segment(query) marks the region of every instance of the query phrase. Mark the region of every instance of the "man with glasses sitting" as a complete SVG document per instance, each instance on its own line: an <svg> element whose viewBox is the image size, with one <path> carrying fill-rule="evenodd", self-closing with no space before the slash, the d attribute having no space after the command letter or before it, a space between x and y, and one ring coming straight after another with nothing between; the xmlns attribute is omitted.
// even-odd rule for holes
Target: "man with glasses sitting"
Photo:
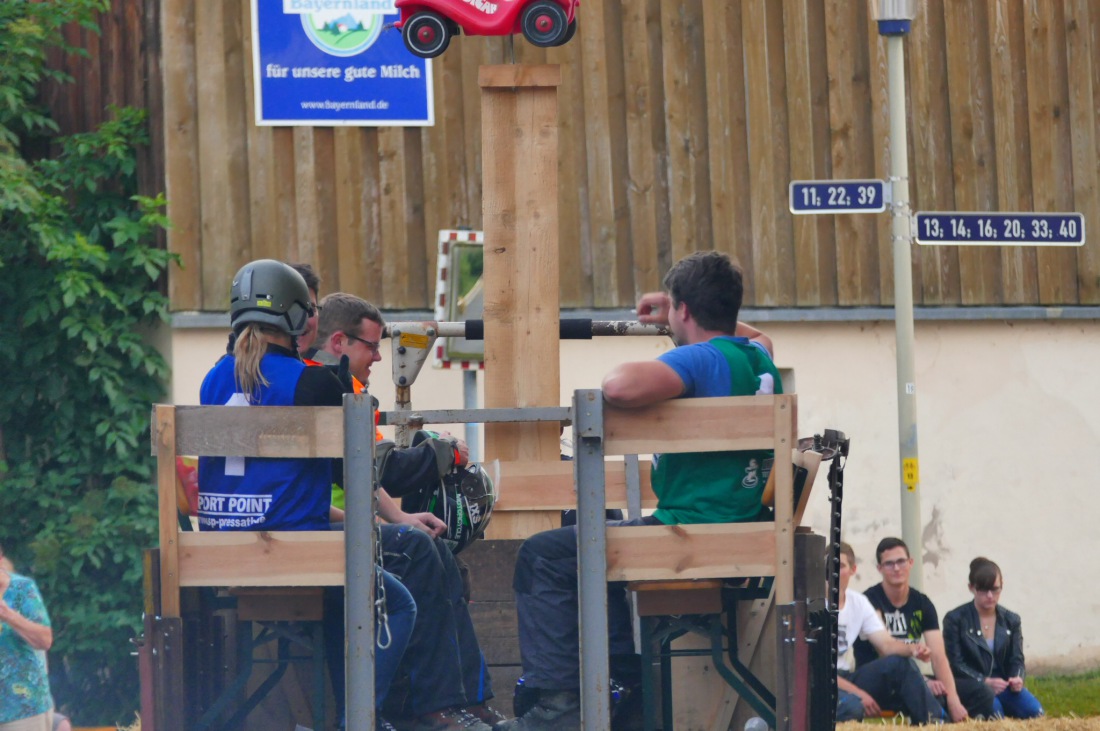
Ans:
<svg viewBox="0 0 1100 731"><path fill-rule="evenodd" d="M402 495L407 485L439 479L454 467L467 464L468 451L464 441L428 438L412 449L392 449L392 441L380 446L378 461L381 486L377 491L379 516L387 522L380 528L384 568L403 583L417 603L417 614L411 639L397 675L408 674L409 690L404 709L411 718L404 724L390 711L386 717L400 728L415 731L445 731L449 729L488 731L492 722L503 718L485 704L492 695L491 684L465 599L462 578L450 549L437 538L447 526L432 513L405 513L385 490L387 486ZM359 392L368 385L373 365L381 360L380 347L385 322L376 306L348 293L331 293L320 302L314 360L334 368L347 391Z"/></svg>
<svg viewBox="0 0 1100 731"><path fill-rule="evenodd" d="M951 720L958 723L969 717L991 717L993 706L992 693L981 683L968 678L956 678L951 671L936 608L928 597L910 585L909 580L913 562L906 544L900 538L888 537L881 540L876 549L877 567L883 580L864 592L892 636L904 642L923 642L931 650L931 664L922 666L929 688L945 707ZM856 641L855 656L859 665L877 658L875 650L868 642Z"/></svg>

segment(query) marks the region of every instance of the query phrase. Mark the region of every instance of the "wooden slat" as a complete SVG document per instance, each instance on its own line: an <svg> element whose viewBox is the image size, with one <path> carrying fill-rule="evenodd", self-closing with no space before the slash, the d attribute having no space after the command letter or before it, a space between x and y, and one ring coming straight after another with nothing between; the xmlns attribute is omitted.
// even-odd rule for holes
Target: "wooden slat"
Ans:
<svg viewBox="0 0 1100 731"><path fill-rule="evenodd" d="M607 529L608 581L671 580L775 575L776 563L774 525L770 523L747 524L712 524L698 525L613 527Z"/></svg>
<svg viewBox="0 0 1100 731"><path fill-rule="evenodd" d="M551 510L576 509L577 503L572 462L568 461L552 462L500 462L499 498L494 507L494 514L500 511ZM606 463L605 484L605 501L608 508L626 509L627 503L626 473L622 461L610 461ZM639 467L642 509L655 509L658 501L652 491L651 478L651 463L647 460L640 460Z"/></svg>
<svg viewBox="0 0 1100 731"><path fill-rule="evenodd" d="M200 532L179 534L179 566L181 586L339 586L344 584L345 553L343 532L327 531L296 531L262 532L243 531L239 532Z"/></svg>
<svg viewBox="0 0 1100 731"><path fill-rule="evenodd" d="M1072 165L1072 157L1068 114L1069 104L1066 74L1065 33L1062 4L1035 0L1025 0L1027 32L1026 51L1034 209L1040 213L1072 210L1072 183L1069 176ZM1077 301L1076 251L1042 246L1037 255L1040 300L1045 304L1063 304Z"/></svg>
<svg viewBox="0 0 1100 731"><path fill-rule="evenodd" d="M1032 211L1032 196L1025 47L1023 8L1019 2L1006 3L1001 0L987 0L990 30L991 76L992 83L996 171L997 210L1003 211ZM1002 295L1006 304L1023 304L1038 302L1038 282L1036 266L1036 250L1032 247L1009 247L1001 251L1002 267Z"/></svg>
<svg viewBox="0 0 1100 731"><path fill-rule="evenodd" d="M604 404L605 426L605 453L611 455L669 453L724 450L770 449L773 444L774 408L777 403L789 404L793 412L794 396L754 396L750 397L699 398L670 401L642 408L626 409ZM731 417L730 404L736 404L736 415Z"/></svg>
<svg viewBox="0 0 1100 731"><path fill-rule="evenodd" d="M204 307L202 279L202 250L208 242L201 233L201 195L198 174L198 141L197 100L195 92L197 71L195 53L195 3L190 0L164 0L162 14L164 93L165 190L168 201L167 214L174 223L167 236L168 249L180 257L180 266L169 271L169 292L172 308L176 310L198 310ZM222 299L208 303L211 309L222 307Z"/></svg>
<svg viewBox="0 0 1100 731"><path fill-rule="evenodd" d="M755 290L751 195L745 65L744 55L731 45L731 39L739 40L742 36L742 14L739 5L719 0L703 0L703 20L707 91L707 118L709 179L714 248L728 253L741 267L745 276L744 303L755 302Z"/></svg>
<svg viewBox="0 0 1100 731"><path fill-rule="evenodd" d="M160 610L164 617L180 617L179 593L180 581L178 531L176 516L176 430L175 411L171 406L158 405L153 412L155 429L154 438L157 460L159 557L160 567L159 577L161 597Z"/></svg>
<svg viewBox="0 0 1100 731"><path fill-rule="evenodd" d="M874 156L870 128L869 67L866 42L872 30L867 27L867 8L861 3L852 3L847 0L825 0L825 14L828 52L830 121L834 179L874 177ZM874 222L867 216L835 215L837 251L838 303L844 305L879 303L881 294L879 287L879 250Z"/></svg>
<svg viewBox="0 0 1100 731"><path fill-rule="evenodd" d="M630 222L630 239L632 243L633 283L635 294L658 290L663 273L660 256L662 243L670 240L670 221L668 210L667 156L664 152L665 129L663 88L660 82L661 64L660 41L660 0L634 0L623 4L622 31L626 121L628 182L626 196ZM563 267L563 284L566 272Z"/></svg>
<svg viewBox="0 0 1100 731"><path fill-rule="evenodd" d="M561 307L592 307L593 276L587 217L583 211L587 188L587 141L584 134L585 104L584 89L583 43L570 43L555 50L562 69L562 83L558 93L559 154L558 177L559 227L559 246L558 255ZM582 34L588 31L578 30Z"/></svg>
<svg viewBox="0 0 1100 731"><path fill-rule="evenodd" d="M956 209L966 211L987 211L994 209L994 159L991 72L989 54L981 52L988 47L988 24L984 6L978 3L948 3L945 7L946 50L950 85L948 98L951 116ZM999 248L964 246L959 249L960 278L962 285L961 300L964 305L1001 302L1001 257Z"/></svg>
<svg viewBox="0 0 1100 731"><path fill-rule="evenodd" d="M947 81L943 0L929 0L919 23L914 23L912 37L907 50L911 51L909 92L914 108L923 110L921 119L910 125L913 148L911 167L913 210L955 210L950 137L951 130L948 105L942 102L948 95ZM914 288L916 300L929 305L957 304L961 301L958 262L958 247L944 246L918 247L919 265L914 267Z"/></svg>
<svg viewBox="0 0 1100 731"><path fill-rule="evenodd" d="M671 226L671 257L673 261L697 250L713 248L709 174L707 167L707 118L702 96L696 92L705 76L705 60L702 0L688 0L684 2L661 4L662 39L666 126L669 161L669 191Z"/></svg>
<svg viewBox="0 0 1100 731"><path fill-rule="evenodd" d="M343 452L343 416L341 407L176 407L175 414L177 429L176 451L181 454L209 456L251 456L281 458L339 458Z"/></svg>
<svg viewBox="0 0 1100 731"><path fill-rule="evenodd" d="M610 33L609 28L618 28L622 22L618 0L597 0L586 5L584 16L585 31L578 39L583 45L583 86L585 114L585 139L602 141L587 147L588 209L588 239L593 267L593 306L608 307L634 298L625 194L627 145L625 116L623 108L624 84L622 63L623 43L620 33Z"/></svg>
<svg viewBox="0 0 1100 731"><path fill-rule="evenodd" d="M827 84L824 43L820 33L810 31L819 27L824 19L814 15L821 10L821 5L807 0L784 0L783 6L786 41L787 98L790 148L790 179L795 180L828 179L828 116L826 88ZM793 222L793 237L795 278L793 300L800 306L816 306L836 304L834 228L828 216L795 216ZM748 189L746 184L738 187Z"/></svg>
<svg viewBox="0 0 1100 731"><path fill-rule="evenodd" d="M198 0L195 4L195 43L201 54L204 71L197 76L198 168L201 202L201 234L204 240L219 240L221 245L204 249L202 260L202 288L208 298L202 303L208 307L228 309L230 279L233 273L250 259L249 220L241 212L248 210L247 182L237 174L245 153L241 145L244 138L243 111L239 103L230 103L243 95L238 60L235 68L228 68L227 61L240 55L230 51L239 44L240 25L238 12L227 13L227 5L219 0Z"/></svg>
<svg viewBox="0 0 1100 731"><path fill-rule="evenodd" d="M1100 190L1100 171L1097 166L1098 146L1097 84L1100 78L1095 61L1100 55L1100 40L1097 36L1096 24L1100 19L1100 8L1086 0L1073 0L1065 4L1068 59L1070 124L1072 134L1074 210L1084 211L1086 236L1096 236L1100 231L1100 207L1089 204L1095 201ZM1079 291L1076 300L1083 304L1100 304L1100 245L1085 245L1076 251L1077 259Z"/></svg>

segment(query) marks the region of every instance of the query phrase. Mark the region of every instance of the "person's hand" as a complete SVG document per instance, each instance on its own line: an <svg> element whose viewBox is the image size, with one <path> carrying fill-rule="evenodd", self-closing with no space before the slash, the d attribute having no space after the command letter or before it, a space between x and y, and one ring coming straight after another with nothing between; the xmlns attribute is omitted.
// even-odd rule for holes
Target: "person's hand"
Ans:
<svg viewBox="0 0 1100 731"><path fill-rule="evenodd" d="M637 304L638 322L645 324L669 325L669 311L671 307L671 298L666 292L654 292L642 295Z"/></svg>
<svg viewBox="0 0 1100 731"><path fill-rule="evenodd" d="M993 677L985 678L985 684L997 695L1004 691L1009 686L1009 682L1001 678Z"/></svg>
<svg viewBox="0 0 1100 731"><path fill-rule="evenodd" d="M6 602L0 599L0 622L6 623L10 623L11 620L16 613Z"/></svg>
<svg viewBox="0 0 1100 731"><path fill-rule="evenodd" d="M931 658L931 650L925 643L920 642L910 644L911 650L911 657L921 661L928 662Z"/></svg>
<svg viewBox="0 0 1100 731"><path fill-rule="evenodd" d="M864 710L865 717L876 717L881 716L882 711L872 696L862 689L856 688L855 693L860 700Z"/></svg>
<svg viewBox="0 0 1100 731"><path fill-rule="evenodd" d="M469 464L469 447L465 441L452 435L448 432L444 431L439 434L440 438L451 440L456 451L457 450L459 459L455 462L455 467L463 467Z"/></svg>
<svg viewBox="0 0 1100 731"><path fill-rule="evenodd" d="M1019 693L1024 687L1024 682L1023 677L1015 676L1008 679L1008 688L1013 692Z"/></svg>
<svg viewBox="0 0 1100 731"><path fill-rule="evenodd" d="M0 567L0 599L9 587L11 583L11 574L6 570Z"/></svg>
<svg viewBox="0 0 1100 731"><path fill-rule="evenodd" d="M947 709L952 722L957 723L961 722L969 718L968 712L961 702L957 695L953 698L948 698Z"/></svg>
<svg viewBox="0 0 1100 731"><path fill-rule="evenodd" d="M429 512L422 513L406 514L406 524L423 531L435 537L442 535L445 531L447 526L443 521L433 514Z"/></svg>
<svg viewBox="0 0 1100 731"><path fill-rule="evenodd" d="M926 678L926 683L930 691L934 696L939 697L946 696L947 694L946 686L940 681L933 678Z"/></svg>

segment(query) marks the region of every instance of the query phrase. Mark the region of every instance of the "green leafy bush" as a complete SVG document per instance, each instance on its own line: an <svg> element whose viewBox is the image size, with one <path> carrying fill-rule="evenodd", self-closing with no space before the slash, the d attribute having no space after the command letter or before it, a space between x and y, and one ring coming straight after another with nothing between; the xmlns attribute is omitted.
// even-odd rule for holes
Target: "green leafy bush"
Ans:
<svg viewBox="0 0 1100 731"><path fill-rule="evenodd" d="M0 2L0 244L0 329L9 341L0 351L0 519L0 541L20 569L37 579L53 621L55 640L50 656L51 681L57 703L71 711L80 725L130 721L138 704L138 678L130 639L139 633L142 607L141 550L155 543L156 511L148 437L150 404L162 396L168 365L148 341L150 328L167 317L168 303L158 284L173 257L154 243L157 229L166 225L162 198L136 196L136 148L147 143L143 111L112 109L114 118L95 131L66 138L47 138L57 127L35 100L43 80L59 76L47 68L47 50L63 46L60 27L71 22L90 26L105 0L47 0L39 2ZM52 149L47 158L29 158L26 150Z"/></svg>

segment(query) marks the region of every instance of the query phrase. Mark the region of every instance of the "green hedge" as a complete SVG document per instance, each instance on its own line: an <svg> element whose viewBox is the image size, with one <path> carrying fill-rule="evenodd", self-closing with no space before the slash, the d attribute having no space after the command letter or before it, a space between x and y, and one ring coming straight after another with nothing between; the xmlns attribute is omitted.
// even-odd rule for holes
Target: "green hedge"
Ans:
<svg viewBox="0 0 1100 731"><path fill-rule="evenodd" d="M130 640L141 631L141 549L155 543L155 496L148 442L150 404L162 396L168 365L146 339L150 327L167 318L167 300L158 285L173 257L155 245L155 231L166 224L163 199L136 196L136 150L147 143L143 111L113 109L113 119L91 133L55 138L56 125L36 100L43 81L60 76L47 67L47 50L63 46L61 28L72 22L90 27L106 0L0 1L0 245L0 330L8 340L0 352L0 527L0 541L21 571L37 579L52 618L56 638L49 660L56 702L80 725L130 722L139 703L137 671ZM48 158L31 159L28 150L52 150Z"/></svg>

